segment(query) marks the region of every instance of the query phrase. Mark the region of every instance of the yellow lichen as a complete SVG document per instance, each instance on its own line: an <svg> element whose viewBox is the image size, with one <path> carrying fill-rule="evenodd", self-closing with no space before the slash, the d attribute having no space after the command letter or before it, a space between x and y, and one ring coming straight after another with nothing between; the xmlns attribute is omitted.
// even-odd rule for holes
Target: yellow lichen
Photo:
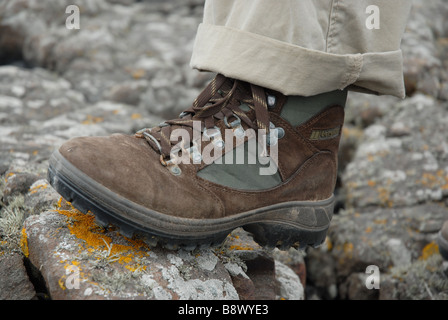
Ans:
<svg viewBox="0 0 448 320"><path fill-rule="evenodd" d="M29 251L27 235L26 230L25 228L22 228L21 233L20 246L23 253L25 257L29 258Z"/></svg>
<svg viewBox="0 0 448 320"><path fill-rule="evenodd" d="M85 120L81 122L81 123L85 125L89 125L103 122L104 120L104 118L102 117L95 117L91 115L87 115Z"/></svg>
<svg viewBox="0 0 448 320"><path fill-rule="evenodd" d="M372 180L370 180L367 182L368 186L373 187L377 186L376 185L376 181Z"/></svg>
<svg viewBox="0 0 448 320"><path fill-rule="evenodd" d="M112 243L112 238L106 234L105 230L96 224L94 215L90 213L84 214L77 210L69 202L65 202L69 209L63 209L62 198L58 201L58 207L56 211L61 214L66 216L69 220L67 226L71 234L75 235L78 239L83 240L83 244L81 250L86 250L93 253L96 250L103 250L108 249L108 257L117 257L112 261L117 261L122 264L124 263L128 264L133 263L133 259L137 257L142 257L148 255L149 248L144 241L132 239L125 237L125 240L131 245L127 245Z"/></svg>
<svg viewBox="0 0 448 320"><path fill-rule="evenodd" d="M383 225L387 224L388 220L386 219L375 219L373 222L376 224Z"/></svg>
<svg viewBox="0 0 448 320"><path fill-rule="evenodd" d="M33 194L37 192L41 189L45 189L49 186L47 184L43 183L44 184L40 184L34 187L30 188L30 194Z"/></svg>
<svg viewBox="0 0 448 320"><path fill-rule="evenodd" d="M333 247L333 244L330 238L327 236L325 240L325 244L326 244L327 251L331 251Z"/></svg>
<svg viewBox="0 0 448 320"><path fill-rule="evenodd" d="M351 255L353 253L354 247L353 243L347 242L348 243L344 243L343 248L344 253L347 255Z"/></svg>
<svg viewBox="0 0 448 320"><path fill-rule="evenodd" d="M390 191L386 188L382 187L378 187L377 190L379 198L380 201L383 206L391 208L392 206L393 208L393 202L390 198Z"/></svg>
<svg viewBox="0 0 448 320"><path fill-rule="evenodd" d="M254 248L248 246L232 245L228 248L231 250L254 250Z"/></svg>
<svg viewBox="0 0 448 320"><path fill-rule="evenodd" d="M422 255L419 258L419 260L426 260L432 256L432 255L437 254L439 253L439 249L437 244L435 242L431 242L425 246L422 251Z"/></svg>
<svg viewBox="0 0 448 320"><path fill-rule="evenodd" d="M419 184L423 186L431 189L434 188L439 187L443 190L448 190L448 175L442 168L435 173L436 174L427 172L422 173L422 175L421 179L416 180L416 184Z"/></svg>
<svg viewBox="0 0 448 320"><path fill-rule="evenodd" d="M144 69L136 69L131 72L132 77L137 80L143 78L145 76L146 72Z"/></svg>
<svg viewBox="0 0 448 320"><path fill-rule="evenodd" d="M59 286L62 290L66 290L65 283L66 277L65 275L63 276L58 280L58 284Z"/></svg>

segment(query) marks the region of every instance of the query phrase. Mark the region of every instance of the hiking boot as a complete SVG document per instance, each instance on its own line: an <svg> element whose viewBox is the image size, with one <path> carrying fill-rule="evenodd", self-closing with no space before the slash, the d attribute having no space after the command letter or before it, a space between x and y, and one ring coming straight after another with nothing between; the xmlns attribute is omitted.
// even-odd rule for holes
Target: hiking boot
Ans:
<svg viewBox="0 0 448 320"><path fill-rule="evenodd" d="M441 229L438 234L437 238L437 242L439 249L439 251L443 258L448 261L448 220L446 221L445 221Z"/></svg>
<svg viewBox="0 0 448 320"><path fill-rule="evenodd" d="M124 236L143 235L151 245L158 244L170 249L181 247L191 250L197 247L220 245L232 230L241 227L253 234L254 240L264 247L286 249L290 247L303 248L308 245L317 246L323 242L332 217L335 200L333 194L337 176L337 154L344 118L344 108L347 92L339 90L310 97L285 96L277 92L244 82L217 75L196 99L191 107L180 114L178 119L166 121L153 128L141 130L134 135L115 134L107 137L82 137L69 140L51 155L48 173L50 183L63 197L82 212L92 211L100 225L116 225Z"/></svg>

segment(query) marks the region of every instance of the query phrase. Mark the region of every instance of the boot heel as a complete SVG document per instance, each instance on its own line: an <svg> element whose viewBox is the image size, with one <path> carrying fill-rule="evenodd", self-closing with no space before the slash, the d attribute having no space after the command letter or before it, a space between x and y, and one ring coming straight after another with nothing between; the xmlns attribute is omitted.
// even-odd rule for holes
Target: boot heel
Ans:
<svg viewBox="0 0 448 320"><path fill-rule="evenodd" d="M267 219L260 219L260 221L248 224L242 227L248 232L252 233L255 241L266 248L273 249L276 247L282 250L286 250L292 247L299 249L304 249L308 246L317 247L324 242L333 215L334 205L333 197L330 199L317 202L307 202L299 203L267 212L263 215Z"/></svg>

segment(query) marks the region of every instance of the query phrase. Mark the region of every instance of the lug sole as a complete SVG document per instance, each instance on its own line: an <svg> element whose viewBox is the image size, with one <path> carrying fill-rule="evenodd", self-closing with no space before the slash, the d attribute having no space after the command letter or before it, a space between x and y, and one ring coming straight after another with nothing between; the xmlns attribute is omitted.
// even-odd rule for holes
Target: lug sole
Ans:
<svg viewBox="0 0 448 320"><path fill-rule="evenodd" d="M114 193L89 177L75 167L57 151L51 156L48 171L48 180L55 190L78 210L84 213L90 212L94 214L98 224L105 227L111 225L118 227L121 234L130 238L136 236L143 237L150 246L159 246L173 250L181 248L187 250L220 246L229 234L236 228L241 227L252 234L255 241L267 249L278 248L285 251L291 247L304 250L307 246L317 247L324 242L334 209L334 197L319 201L297 201L278 204L218 219L190 219L171 216L144 207Z"/></svg>

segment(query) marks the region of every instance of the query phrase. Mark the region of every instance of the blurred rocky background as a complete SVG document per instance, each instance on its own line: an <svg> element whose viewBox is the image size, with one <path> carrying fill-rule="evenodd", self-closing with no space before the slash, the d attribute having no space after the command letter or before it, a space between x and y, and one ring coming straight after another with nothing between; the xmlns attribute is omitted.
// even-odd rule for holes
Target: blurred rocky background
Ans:
<svg viewBox="0 0 448 320"><path fill-rule="evenodd" d="M443 222L448 218L448 0L413 0L414 6L402 44L407 97L403 100L352 93L349 98L340 154L340 173L337 190L338 206L326 242L318 249L267 252L251 240L250 235L238 229L231 234L221 248L198 250L194 252L170 251L152 247L137 239L127 239L112 229L99 229L88 215L82 215L65 203L46 181L48 158L54 149L69 138L84 135L105 135L117 132L131 133L177 115L189 105L213 75L192 70L189 65L196 29L202 18L204 0L62 0L58 1L16 0L0 0L0 299L448 299L448 265L443 262L434 239ZM80 29L66 29L66 7L76 5L80 10ZM366 272L367 266L377 266L380 277L379 289L367 289L370 273Z"/></svg>

